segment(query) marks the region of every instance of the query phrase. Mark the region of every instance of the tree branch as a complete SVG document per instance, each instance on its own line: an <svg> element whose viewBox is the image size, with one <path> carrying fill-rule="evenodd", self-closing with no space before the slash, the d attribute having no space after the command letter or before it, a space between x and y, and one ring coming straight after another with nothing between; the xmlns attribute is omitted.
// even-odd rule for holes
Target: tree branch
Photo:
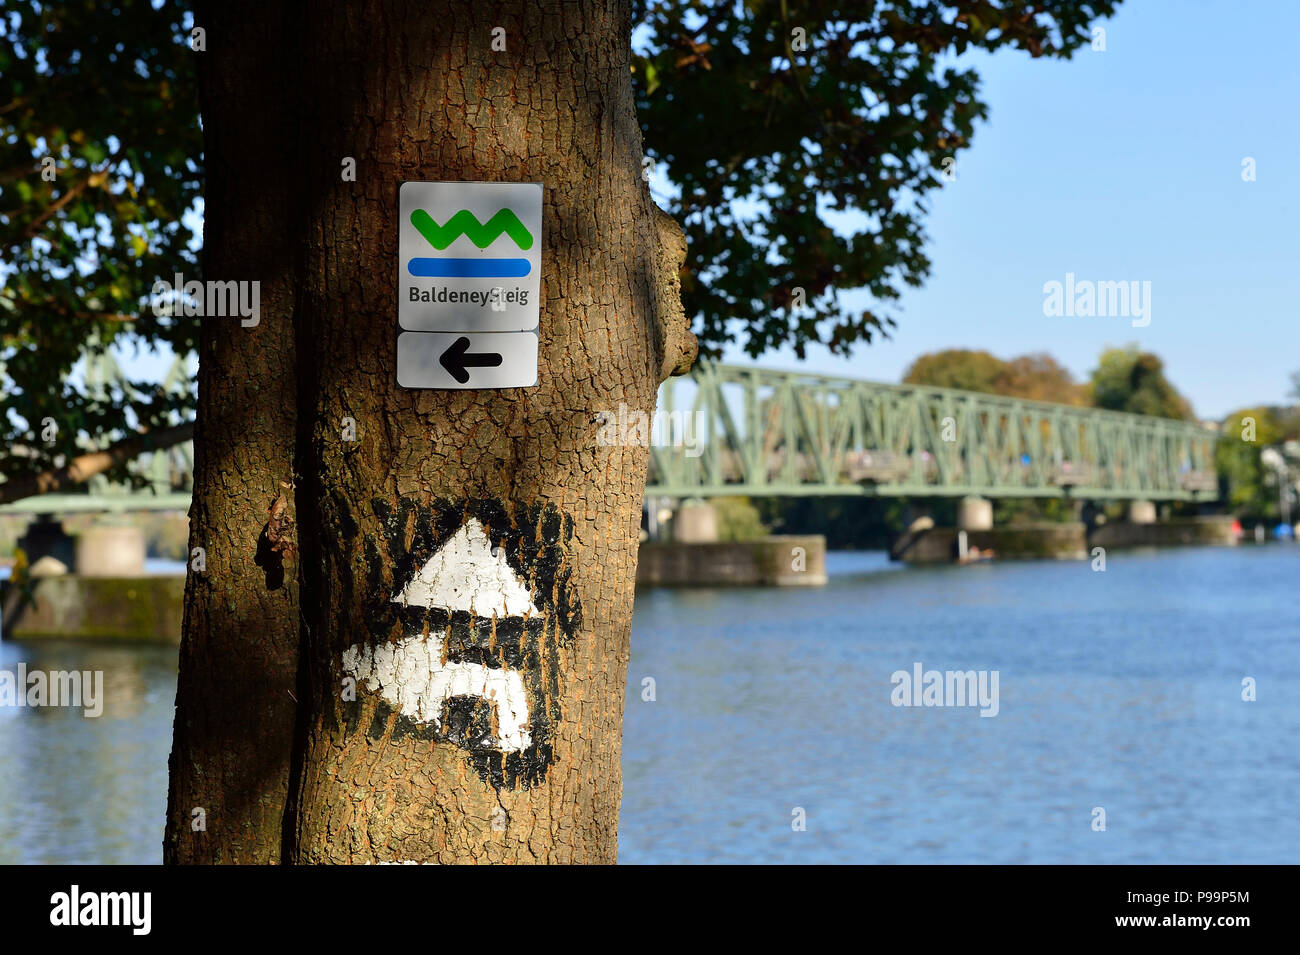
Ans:
<svg viewBox="0 0 1300 955"><path fill-rule="evenodd" d="M134 435L117 442L105 449L80 455L65 465L38 474L10 480L0 485L0 504L7 504L27 497L60 491L83 483L90 478L145 452L165 449L193 438L194 422L187 422L182 424Z"/></svg>
<svg viewBox="0 0 1300 955"><path fill-rule="evenodd" d="M111 171L121 162L125 154L125 147L119 149L110 156L103 167L97 170L88 169L79 181L64 190L63 194L25 228L22 237L23 241L31 240L37 236L48 221L73 199L88 188L99 188L105 184Z"/></svg>

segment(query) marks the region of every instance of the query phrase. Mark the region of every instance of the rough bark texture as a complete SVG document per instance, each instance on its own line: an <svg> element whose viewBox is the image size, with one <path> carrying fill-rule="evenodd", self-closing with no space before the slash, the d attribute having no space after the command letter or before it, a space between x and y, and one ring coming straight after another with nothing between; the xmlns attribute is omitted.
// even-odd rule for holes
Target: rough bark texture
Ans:
<svg viewBox="0 0 1300 955"><path fill-rule="evenodd" d="M266 166L224 196L232 214L219 234L210 190L208 268L234 269L257 260L256 278L274 279L279 262L299 269L294 291L269 308L264 280L262 327L206 329L201 390L196 542L231 552L220 570L189 586L167 856L182 861L273 861L283 824L285 862L613 862L616 856L622 714L646 448L597 446L597 414L626 406L652 412L660 379L689 366L695 351L677 296L676 271L685 250L679 230L653 206L643 180L629 76L630 3L503 2L318 4L289 30L266 25L267 7L199 16L221 28L256 21L277 40L278 92L299 108L278 135L299 141L301 167ZM400 390L395 379L398 187L404 180L541 182L544 186L539 385L530 389L459 391ZM430 720L405 716L357 667L412 639L440 660L475 661L483 672L520 674L528 689L530 746L517 752L487 745L506 730L501 706L458 696ZM454 614L393 603L414 572L458 534L484 535L531 594L532 612ZM205 122L213 187L267 127L274 101L240 104L240 90L259 79L222 72L221 82L206 85ZM248 569L292 460L296 541L276 536L297 554L279 591ZM293 686L292 647L302 635L304 686L296 729L278 702ZM226 810L200 844L188 836L188 805L219 804ZM225 51L220 30L208 25L208 57L248 58ZM356 182L339 178L343 157L356 158ZM232 765L256 748L260 770Z"/></svg>
<svg viewBox="0 0 1300 955"><path fill-rule="evenodd" d="M242 328L238 318L205 318L202 327L190 548L204 547L206 570L188 573L164 856L169 863L266 863L279 861L295 720L299 637L297 580L268 557L263 535L270 504L292 473L297 418L292 317L299 272L291 223L296 199L284 172L291 157L291 137L286 129L280 37L292 35L295 20L272 3L255 16L199 16L214 43L208 52L195 53L200 76L206 164L204 274L207 278L260 281L260 323ZM202 809L207 831L195 831L195 809Z"/></svg>

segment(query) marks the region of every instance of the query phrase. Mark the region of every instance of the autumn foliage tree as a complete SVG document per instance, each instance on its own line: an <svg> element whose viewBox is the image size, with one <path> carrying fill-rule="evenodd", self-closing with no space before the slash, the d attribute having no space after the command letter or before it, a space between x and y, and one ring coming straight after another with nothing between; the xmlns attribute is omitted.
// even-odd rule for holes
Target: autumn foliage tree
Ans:
<svg viewBox="0 0 1300 955"><path fill-rule="evenodd" d="M1226 482L1227 502L1233 512L1243 517L1276 518L1278 509L1278 493L1275 473L1271 473L1261 457L1262 450L1276 445L1283 439L1284 433L1278 410L1267 406L1240 409L1228 415L1222 425L1222 435L1216 447L1215 460L1216 469Z"/></svg>
<svg viewBox="0 0 1300 955"><path fill-rule="evenodd" d="M1078 405L1086 403L1085 389L1074 381L1071 373L1048 354L1038 353L1003 360L984 350L950 349L921 355L905 370L903 381L908 384L921 384L1067 404Z"/></svg>

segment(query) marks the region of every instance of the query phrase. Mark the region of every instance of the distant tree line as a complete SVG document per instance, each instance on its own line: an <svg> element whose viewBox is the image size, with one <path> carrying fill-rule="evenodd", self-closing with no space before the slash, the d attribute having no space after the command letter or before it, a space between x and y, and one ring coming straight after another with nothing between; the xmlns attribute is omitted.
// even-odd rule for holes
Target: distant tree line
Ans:
<svg viewBox="0 0 1300 955"><path fill-rule="evenodd" d="M905 371L903 383L955 388L994 394L1184 420L1193 419L1193 407L1166 378L1162 360L1154 354L1141 352L1136 345L1104 350L1087 383L1077 383L1070 372L1047 353L1036 353L1005 360L981 350L950 349L922 355Z"/></svg>

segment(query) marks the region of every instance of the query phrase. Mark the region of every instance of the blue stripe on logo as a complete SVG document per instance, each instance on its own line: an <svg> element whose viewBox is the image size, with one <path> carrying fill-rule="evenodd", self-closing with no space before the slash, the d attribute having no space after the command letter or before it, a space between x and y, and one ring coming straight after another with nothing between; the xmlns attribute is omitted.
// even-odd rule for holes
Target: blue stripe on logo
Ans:
<svg viewBox="0 0 1300 955"><path fill-rule="evenodd" d="M408 264L408 270L411 275L419 277L482 277L497 278L520 277L526 276L530 271L531 266L529 260L524 258L503 258L481 259L453 258L412 258Z"/></svg>

